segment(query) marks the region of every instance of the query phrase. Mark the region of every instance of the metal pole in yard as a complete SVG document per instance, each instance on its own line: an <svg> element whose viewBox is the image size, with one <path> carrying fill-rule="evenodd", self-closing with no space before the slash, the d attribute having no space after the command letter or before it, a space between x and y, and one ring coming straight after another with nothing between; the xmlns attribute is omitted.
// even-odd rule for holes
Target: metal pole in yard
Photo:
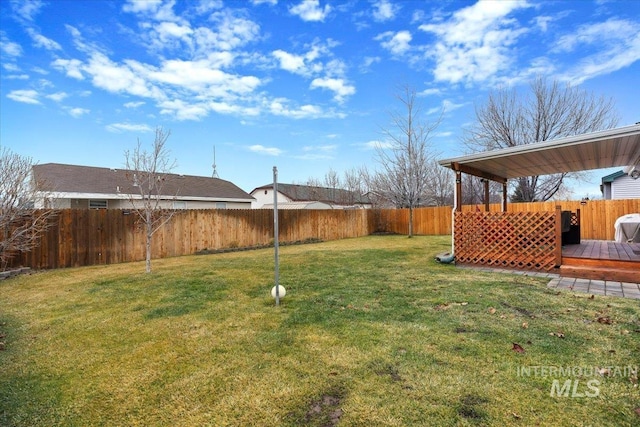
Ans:
<svg viewBox="0 0 640 427"><path fill-rule="evenodd" d="M279 306L280 301L279 288L279 238L278 215L278 209L277 200L278 196L277 177L278 174L276 165L273 168L273 186L274 208L274 238L275 260L275 296L276 306Z"/></svg>

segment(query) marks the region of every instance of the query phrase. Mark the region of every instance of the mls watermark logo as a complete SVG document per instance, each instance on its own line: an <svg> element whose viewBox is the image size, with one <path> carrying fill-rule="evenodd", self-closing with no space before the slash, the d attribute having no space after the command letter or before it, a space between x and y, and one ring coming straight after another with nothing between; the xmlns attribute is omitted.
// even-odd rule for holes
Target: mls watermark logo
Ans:
<svg viewBox="0 0 640 427"><path fill-rule="evenodd" d="M581 388L580 380L576 379L575 380L569 379L565 380L563 384L560 384L561 380L554 379L551 386L550 397L567 397L578 398L587 397L589 398L598 397L600 393L600 380L593 379L586 381L586 390L582 390L585 392L580 392L580 386Z"/></svg>
<svg viewBox="0 0 640 427"><path fill-rule="evenodd" d="M571 366L567 367L547 366L521 366L517 368L517 377L528 377L551 378L552 380L549 397L590 398L597 398L600 394L600 389L603 383L603 378L616 377L638 378L638 366L619 366L597 367Z"/></svg>

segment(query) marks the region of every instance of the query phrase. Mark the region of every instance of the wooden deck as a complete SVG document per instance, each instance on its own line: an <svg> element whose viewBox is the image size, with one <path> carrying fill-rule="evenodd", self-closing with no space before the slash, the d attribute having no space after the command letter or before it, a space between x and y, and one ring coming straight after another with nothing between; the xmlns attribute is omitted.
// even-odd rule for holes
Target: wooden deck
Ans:
<svg viewBox="0 0 640 427"><path fill-rule="evenodd" d="M640 283L640 243L620 243L612 241L582 240L581 244L565 245L562 249L562 263L560 270L561 276L624 282Z"/></svg>

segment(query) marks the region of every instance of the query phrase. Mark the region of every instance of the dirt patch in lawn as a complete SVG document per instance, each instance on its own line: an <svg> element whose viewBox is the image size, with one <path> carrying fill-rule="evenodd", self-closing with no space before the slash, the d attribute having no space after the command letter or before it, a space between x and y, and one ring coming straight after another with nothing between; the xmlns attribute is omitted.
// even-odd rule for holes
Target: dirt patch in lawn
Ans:
<svg viewBox="0 0 640 427"><path fill-rule="evenodd" d="M319 399L312 402L309 409L306 414L305 421L307 425L319 425L325 427L332 427L337 425L344 412L340 407L343 397L338 393L331 393L329 394L323 394Z"/></svg>

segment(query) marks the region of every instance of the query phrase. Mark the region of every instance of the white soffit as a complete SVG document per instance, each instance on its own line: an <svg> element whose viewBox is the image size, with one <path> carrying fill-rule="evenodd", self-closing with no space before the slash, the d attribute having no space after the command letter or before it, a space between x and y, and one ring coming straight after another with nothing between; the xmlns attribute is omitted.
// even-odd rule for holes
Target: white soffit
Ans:
<svg viewBox="0 0 640 427"><path fill-rule="evenodd" d="M484 152L448 159L440 160L439 164L454 170L457 164L466 169L471 168L484 173L508 179L529 176L546 175L555 173L580 171L614 167L623 167L640 163L640 124L570 137L497 150Z"/></svg>

